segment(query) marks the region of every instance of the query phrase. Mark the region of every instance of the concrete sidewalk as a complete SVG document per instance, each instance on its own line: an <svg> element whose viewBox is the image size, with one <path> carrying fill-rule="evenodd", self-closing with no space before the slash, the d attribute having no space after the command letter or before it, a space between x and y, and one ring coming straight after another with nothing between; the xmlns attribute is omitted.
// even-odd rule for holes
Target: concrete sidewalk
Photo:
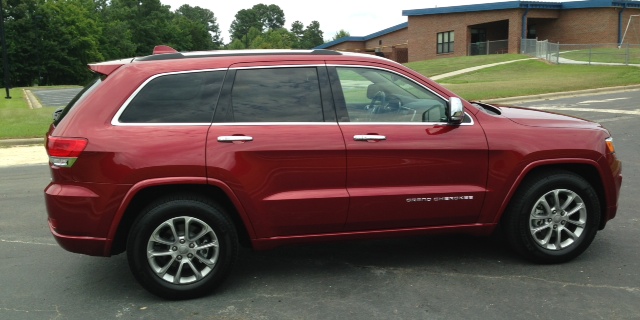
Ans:
<svg viewBox="0 0 640 320"><path fill-rule="evenodd" d="M7 167L29 165L48 164L48 157L44 147L41 143L40 145L21 145L4 148L0 148L0 167Z"/></svg>
<svg viewBox="0 0 640 320"><path fill-rule="evenodd" d="M521 59L508 61L489 64L472 67L459 70L430 77L428 77L432 80L437 81L446 78L472 72L479 70L496 66L501 65L513 63L522 61L538 59L536 58L524 58L526 59Z"/></svg>

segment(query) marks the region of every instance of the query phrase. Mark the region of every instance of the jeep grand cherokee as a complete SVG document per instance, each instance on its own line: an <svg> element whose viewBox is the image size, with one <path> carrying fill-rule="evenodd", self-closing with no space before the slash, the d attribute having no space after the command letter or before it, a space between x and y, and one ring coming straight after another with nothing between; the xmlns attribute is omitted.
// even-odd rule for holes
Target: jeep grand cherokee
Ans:
<svg viewBox="0 0 640 320"><path fill-rule="evenodd" d="M257 250L295 243L456 232L487 236L501 226L510 245L523 256L538 263L561 263L580 255L616 213L621 182L621 167L609 132L596 123L553 113L464 101L442 86L400 64L375 56L319 50L303 51L225 51L182 53L160 45L151 56L88 65L97 77L68 106L56 114L46 138L52 178L45 192L50 229L59 244L68 251L106 257L126 251L134 277L150 292L169 299L182 299L206 295L229 274L241 243Z"/></svg>

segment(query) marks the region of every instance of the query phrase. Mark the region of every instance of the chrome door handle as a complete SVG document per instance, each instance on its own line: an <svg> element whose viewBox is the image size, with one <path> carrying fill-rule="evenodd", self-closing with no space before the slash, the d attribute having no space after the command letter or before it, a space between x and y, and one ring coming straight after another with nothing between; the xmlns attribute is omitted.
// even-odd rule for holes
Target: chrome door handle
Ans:
<svg viewBox="0 0 640 320"><path fill-rule="evenodd" d="M354 140L357 141L368 141L375 140L377 141L382 140L386 140L386 136L380 135L354 135Z"/></svg>
<svg viewBox="0 0 640 320"><path fill-rule="evenodd" d="M249 136L219 136L217 139L218 142L246 142L253 141L253 137Z"/></svg>

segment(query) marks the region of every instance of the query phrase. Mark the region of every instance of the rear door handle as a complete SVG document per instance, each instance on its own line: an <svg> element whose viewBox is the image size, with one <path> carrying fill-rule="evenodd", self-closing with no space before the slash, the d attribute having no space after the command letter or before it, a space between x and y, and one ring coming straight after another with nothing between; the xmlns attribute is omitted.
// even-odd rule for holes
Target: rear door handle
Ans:
<svg viewBox="0 0 640 320"><path fill-rule="evenodd" d="M226 143L237 142L248 142L253 141L253 137L249 136L219 136L217 139L218 142Z"/></svg>
<svg viewBox="0 0 640 320"><path fill-rule="evenodd" d="M377 141L386 140L386 136L382 135L378 135L368 134L366 135L354 135L354 140L357 141Z"/></svg>

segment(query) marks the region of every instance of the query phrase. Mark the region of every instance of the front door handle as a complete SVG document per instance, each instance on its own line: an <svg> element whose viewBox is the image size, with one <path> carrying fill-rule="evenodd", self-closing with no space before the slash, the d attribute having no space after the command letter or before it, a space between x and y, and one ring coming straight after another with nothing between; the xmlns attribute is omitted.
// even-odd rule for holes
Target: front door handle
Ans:
<svg viewBox="0 0 640 320"><path fill-rule="evenodd" d="M386 136L382 135L366 134L368 135L354 135L354 140L357 141L377 141L386 140Z"/></svg>
<svg viewBox="0 0 640 320"><path fill-rule="evenodd" d="M219 136L217 139L218 142L228 143L237 142L246 142L253 141L253 137L249 136Z"/></svg>

